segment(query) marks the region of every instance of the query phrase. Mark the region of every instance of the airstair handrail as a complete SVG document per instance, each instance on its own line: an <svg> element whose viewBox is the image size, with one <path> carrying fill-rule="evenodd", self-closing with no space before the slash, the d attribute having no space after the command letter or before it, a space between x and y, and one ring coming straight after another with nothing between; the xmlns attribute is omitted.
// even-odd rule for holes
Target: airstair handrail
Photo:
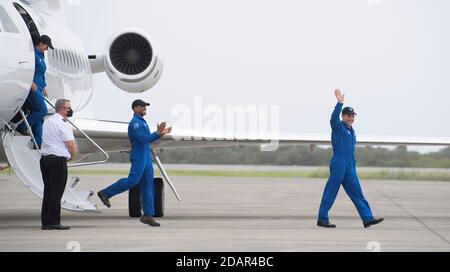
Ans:
<svg viewBox="0 0 450 272"><path fill-rule="evenodd" d="M158 168L159 168L161 174L164 178L170 187L172 191L176 197L178 201L181 201L181 197L178 193L176 189L168 175L164 168L158 155L154 150L151 150L152 155L153 155Z"/></svg>
<svg viewBox="0 0 450 272"><path fill-rule="evenodd" d="M109 156L107 152L106 152L93 140L82 130L75 125L72 121L68 120L67 121L76 129L86 138L98 149L102 152L105 157L105 159L100 161L92 162L80 163L76 163L68 165L68 167L77 167L94 165L107 163L109 160ZM50 106L56 110L56 108L51 102L48 98L44 97L45 100Z"/></svg>
<svg viewBox="0 0 450 272"><path fill-rule="evenodd" d="M34 135L25 114L22 109L20 109L20 113L23 119L23 123L24 121L26 125L30 134L32 140L34 144L34 145L39 153L41 154L41 152L39 146L38 146Z"/></svg>

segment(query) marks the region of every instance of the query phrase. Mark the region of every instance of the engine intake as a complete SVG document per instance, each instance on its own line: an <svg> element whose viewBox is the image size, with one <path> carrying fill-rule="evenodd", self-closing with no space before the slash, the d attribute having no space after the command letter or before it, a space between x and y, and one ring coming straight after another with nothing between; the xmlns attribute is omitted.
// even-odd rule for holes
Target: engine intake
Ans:
<svg viewBox="0 0 450 272"><path fill-rule="evenodd" d="M142 36L138 34L134 33L127 33L118 37L113 43L110 49L109 55L112 63L115 68L120 72L124 74L132 75L136 75L141 73L145 71L150 65L152 60L153 55L153 51L149 41Z"/></svg>

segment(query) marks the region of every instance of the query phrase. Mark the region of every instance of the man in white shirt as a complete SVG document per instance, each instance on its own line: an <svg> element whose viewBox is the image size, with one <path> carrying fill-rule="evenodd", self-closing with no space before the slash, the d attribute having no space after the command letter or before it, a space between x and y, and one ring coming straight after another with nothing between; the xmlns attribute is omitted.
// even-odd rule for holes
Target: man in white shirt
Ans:
<svg viewBox="0 0 450 272"><path fill-rule="evenodd" d="M67 230L71 228L61 225L61 218L60 214L61 208L61 201L66 185L68 174L67 161L71 160L75 153L75 140L73 130L69 123L67 122L67 118L73 115L70 102L69 100L61 99L55 103L56 113L45 121L43 127L43 141L41 151L42 157L40 161L40 166L44 184L44 193L41 217L42 223L42 230Z"/></svg>

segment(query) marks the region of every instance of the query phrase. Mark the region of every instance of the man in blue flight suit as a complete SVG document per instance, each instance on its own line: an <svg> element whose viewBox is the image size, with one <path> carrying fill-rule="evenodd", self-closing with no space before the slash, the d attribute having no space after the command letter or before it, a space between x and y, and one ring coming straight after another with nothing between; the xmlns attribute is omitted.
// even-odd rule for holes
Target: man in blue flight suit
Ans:
<svg viewBox="0 0 450 272"><path fill-rule="evenodd" d="M334 203L341 185L342 185L356 207L363 222L365 228L375 225L385 220L383 218L375 219L372 214L370 207L367 201L364 197L356 171L356 161L354 156L356 140L356 135L352 126L356 115L353 108L347 107L342 110L343 105L345 96L339 90L335 90L335 95L338 101L331 118L333 155L330 165L330 176L324 190L319 212L317 225L321 227L330 228L334 228L337 226L329 222L328 213ZM342 121L338 118L342 111Z"/></svg>
<svg viewBox="0 0 450 272"><path fill-rule="evenodd" d="M158 124L156 132L151 133L147 124L143 117L146 115L147 108L150 104L138 99L133 102L132 107L134 115L128 127L128 135L131 146L131 151L130 155L131 167L128 178L121 179L110 186L98 192L99 197L105 206L111 207L109 199L134 187L139 184L140 188L142 204L144 213L140 220L142 223L157 227L161 225L152 218L155 214L154 207L154 173L152 161L150 153L150 143L171 132L171 127L166 128L166 123Z"/></svg>
<svg viewBox="0 0 450 272"><path fill-rule="evenodd" d="M44 98L47 94L45 75L47 67L44 58L44 52L49 49L54 49L50 36L42 35L37 39L37 43L34 49L35 55L35 70L34 77L30 92L25 103L26 107L30 110L30 114L28 115L27 120L31 128L39 149L41 147L42 141L42 131L44 118L47 114L47 107ZM28 135L25 123L21 123L16 130L23 135Z"/></svg>

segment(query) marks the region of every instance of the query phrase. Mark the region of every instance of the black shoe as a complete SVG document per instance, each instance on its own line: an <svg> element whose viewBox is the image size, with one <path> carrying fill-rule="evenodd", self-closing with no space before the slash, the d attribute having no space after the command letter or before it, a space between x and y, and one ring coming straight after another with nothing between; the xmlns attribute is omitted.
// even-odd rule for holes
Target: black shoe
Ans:
<svg viewBox="0 0 450 272"><path fill-rule="evenodd" d="M39 147L39 148L35 145L33 143L32 150L37 150L40 149L38 150L42 149Z"/></svg>
<svg viewBox="0 0 450 272"><path fill-rule="evenodd" d="M143 223L149 225L153 227L159 227L160 225L160 223L156 222L152 217L148 216L142 216L140 220Z"/></svg>
<svg viewBox="0 0 450 272"><path fill-rule="evenodd" d="M23 136L30 136L30 134L29 134L27 129L16 129L16 133L17 132Z"/></svg>
<svg viewBox="0 0 450 272"><path fill-rule="evenodd" d="M362 224L364 224L364 228L367 228L373 225L379 224L380 223L384 221L384 219L382 218L378 218L380 219L375 219L367 221Z"/></svg>
<svg viewBox="0 0 450 272"><path fill-rule="evenodd" d="M320 219L317 223L317 226L327 228L336 228L336 225L334 224L332 224L328 221L320 221Z"/></svg>
<svg viewBox="0 0 450 272"><path fill-rule="evenodd" d="M42 148L39 146L38 147L35 145L33 140L30 140L28 144L29 148L33 150L37 150Z"/></svg>
<svg viewBox="0 0 450 272"><path fill-rule="evenodd" d="M110 208L111 206L109 199L103 192L104 191L99 191L97 194L100 199L106 207Z"/></svg>
<svg viewBox="0 0 450 272"><path fill-rule="evenodd" d="M42 226L41 229L44 230L69 230L72 228L65 226L64 226L60 224L58 225L52 225Z"/></svg>

